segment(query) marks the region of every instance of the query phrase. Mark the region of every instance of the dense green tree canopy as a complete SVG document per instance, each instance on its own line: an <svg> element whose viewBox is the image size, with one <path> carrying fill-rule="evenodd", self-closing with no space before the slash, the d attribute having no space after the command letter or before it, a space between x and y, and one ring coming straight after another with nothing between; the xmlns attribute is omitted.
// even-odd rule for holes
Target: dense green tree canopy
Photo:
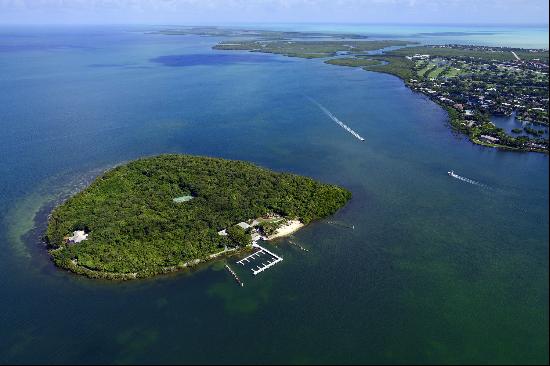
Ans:
<svg viewBox="0 0 550 366"><path fill-rule="evenodd" d="M111 278L126 274L140 277L177 269L194 260L202 260L223 249L224 241L217 232L241 222L272 212L307 223L334 213L350 199L351 193L337 186L319 183L309 178L287 173L277 173L246 162L185 155L163 155L137 160L109 171L96 179L88 188L74 196L53 211L49 223L46 237L56 265L91 276ZM88 240L75 244L66 244L64 238L77 229L89 232ZM187 195L194 196L189 202L176 203L172 199Z"/></svg>
<svg viewBox="0 0 550 366"><path fill-rule="evenodd" d="M227 229L227 244L231 246L239 246L244 247L252 244L251 234L245 231L244 229L237 225L233 225Z"/></svg>

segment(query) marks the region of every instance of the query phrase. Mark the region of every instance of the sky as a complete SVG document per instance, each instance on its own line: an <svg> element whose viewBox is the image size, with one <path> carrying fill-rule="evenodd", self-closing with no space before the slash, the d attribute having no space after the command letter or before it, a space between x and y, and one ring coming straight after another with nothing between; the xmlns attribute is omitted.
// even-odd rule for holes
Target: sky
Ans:
<svg viewBox="0 0 550 366"><path fill-rule="evenodd" d="M549 0L544 0L0 0L0 24L165 24L182 25L252 23L334 23L419 24L515 24L548 25Z"/></svg>

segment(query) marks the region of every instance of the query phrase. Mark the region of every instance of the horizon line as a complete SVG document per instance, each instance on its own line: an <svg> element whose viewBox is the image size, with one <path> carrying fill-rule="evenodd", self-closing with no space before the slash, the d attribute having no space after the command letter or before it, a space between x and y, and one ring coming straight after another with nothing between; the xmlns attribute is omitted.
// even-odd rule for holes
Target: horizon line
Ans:
<svg viewBox="0 0 550 366"><path fill-rule="evenodd" d="M126 26L130 25L143 26L182 26L186 27L205 26L244 25L324 25L372 25L405 26L471 26L475 27L498 26L514 26L537 27L549 27L550 23L502 23L454 22L438 23L440 22L413 23L399 22L339 22L317 21L307 22L285 21L273 21L251 22L240 21L230 22L224 21L222 22L188 22L176 23L120 22L104 22L84 22L78 23L74 22L49 22L39 23L35 22L29 23L0 23L0 26L12 26L16 25L27 26L76 26L81 25L86 26L95 25L99 26L103 25L108 26Z"/></svg>

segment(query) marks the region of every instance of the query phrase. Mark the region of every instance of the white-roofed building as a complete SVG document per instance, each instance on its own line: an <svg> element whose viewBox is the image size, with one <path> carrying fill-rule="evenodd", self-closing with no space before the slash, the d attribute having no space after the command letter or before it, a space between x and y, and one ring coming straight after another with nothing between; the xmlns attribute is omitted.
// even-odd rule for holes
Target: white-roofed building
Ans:
<svg viewBox="0 0 550 366"><path fill-rule="evenodd" d="M78 243L84 240L87 240L88 234L84 232L86 231L80 230L78 230L73 232L73 236L72 236L68 238L69 242L76 243Z"/></svg>
<svg viewBox="0 0 550 366"><path fill-rule="evenodd" d="M245 222L241 222L236 225L244 229L245 230L246 230L251 227L250 225Z"/></svg>

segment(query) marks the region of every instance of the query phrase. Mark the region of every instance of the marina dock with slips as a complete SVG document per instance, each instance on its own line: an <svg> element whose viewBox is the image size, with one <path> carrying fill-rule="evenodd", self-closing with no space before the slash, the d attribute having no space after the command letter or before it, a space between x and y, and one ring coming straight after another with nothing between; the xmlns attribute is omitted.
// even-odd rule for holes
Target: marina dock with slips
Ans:
<svg viewBox="0 0 550 366"><path fill-rule="evenodd" d="M251 269L254 276L261 272L273 266L284 259L265 248L254 242L253 247L259 249L252 254L236 262L245 267L248 263L253 265ZM261 264L257 265L258 261Z"/></svg>

